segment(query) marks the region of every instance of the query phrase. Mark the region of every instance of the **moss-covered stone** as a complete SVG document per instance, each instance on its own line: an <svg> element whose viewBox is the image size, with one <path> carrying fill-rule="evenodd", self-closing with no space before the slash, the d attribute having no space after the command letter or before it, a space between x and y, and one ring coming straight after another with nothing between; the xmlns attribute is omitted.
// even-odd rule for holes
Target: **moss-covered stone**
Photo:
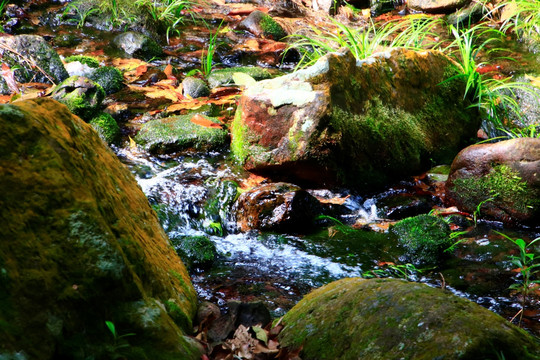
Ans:
<svg viewBox="0 0 540 360"><path fill-rule="evenodd" d="M260 25L263 32L264 37L273 39L277 41L281 40L288 35L281 25L275 21L272 17L266 14L263 14L260 21Z"/></svg>
<svg viewBox="0 0 540 360"><path fill-rule="evenodd" d="M102 87L107 95L120 91L125 85L123 84L124 78L122 73L118 68L107 66L103 66L105 67L100 67L89 76L90 79L94 81Z"/></svg>
<svg viewBox="0 0 540 360"><path fill-rule="evenodd" d="M260 80L269 79L275 76L274 74L267 69L262 68L258 67L237 67L233 68L229 68L213 70L208 79L209 86L212 88L234 84L233 74L238 72L246 74L258 81Z"/></svg>
<svg viewBox="0 0 540 360"><path fill-rule="evenodd" d="M115 119L109 114L101 112L98 116L94 118L89 122L94 128L98 133L103 140L109 144L113 143L117 139L120 134L120 129Z"/></svg>
<svg viewBox="0 0 540 360"><path fill-rule="evenodd" d="M407 251L407 255L414 263L432 264L436 263L445 249L452 245L453 241L450 237L451 232L449 226L445 221L438 217L429 215L419 215L417 216L404 219L396 223L392 228L392 232L398 236L398 241Z"/></svg>
<svg viewBox="0 0 540 360"><path fill-rule="evenodd" d="M117 48L121 50L128 56L142 59L147 61L162 54L163 50L157 42L148 36L137 32L129 31L117 35L113 40L113 44L117 46Z"/></svg>
<svg viewBox="0 0 540 360"><path fill-rule="evenodd" d="M77 61L90 67L91 68L99 68L99 64L100 65L98 60L92 57L83 55L72 55L74 56L69 56L64 59L66 63L73 62Z"/></svg>
<svg viewBox="0 0 540 360"><path fill-rule="evenodd" d="M282 322L285 326L280 335L280 345L292 348L302 348L300 355L302 359L368 359L373 360L422 359L500 359L535 359L540 353L539 341L501 317L478 305L438 289L421 284L389 279L374 279L368 280L353 278L334 282L310 293L283 317Z"/></svg>
<svg viewBox="0 0 540 360"><path fill-rule="evenodd" d="M0 37L0 55L2 62L12 69L18 69L14 71L14 76L17 81L21 83L33 82L48 83L58 83L64 80L69 76L59 56L45 40L41 36L31 35L19 35L15 36L10 36ZM0 77L0 93L9 95L10 91L7 86L3 77Z"/></svg>
<svg viewBox="0 0 540 360"><path fill-rule="evenodd" d="M185 236L181 237L175 237L170 239L176 251L180 257L189 268L206 268L212 265L217 255L217 251L214 243L205 236Z"/></svg>
<svg viewBox="0 0 540 360"><path fill-rule="evenodd" d="M82 118L87 121L91 120L99 111L102 102L106 96L105 92L101 86L93 81L87 78L79 76L72 76L61 83L55 88L52 94L52 98L66 105L72 113Z"/></svg>
<svg viewBox="0 0 540 360"><path fill-rule="evenodd" d="M9 190L0 194L0 354L24 353L28 359L111 359L120 356L131 359L200 359L200 351L184 334L191 332L190 322L196 310L197 299L186 269L170 245L167 238L147 200L130 172L104 144L92 128L70 113L66 107L51 99L40 98L0 106L0 166L3 170L0 180L0 188ZM104 321L114 322L118 334L135 333L125 339L127 347L117 347Z"/></svg>
<svg viewBox="0 0 540 360"><path fill-rule="evenodd" d="M211 127L203 126L191 121L194 115L185 115L183 116L177 116L161 119L151 120L144 125L136 136L134 140L148 151L155 153L166 153L192 149L200 151L207 151L221 148L226 145L228 139L228 135L227 131L221 128L218 119L207 117L200 115L196 116L206 119L210 124L216 124Z"/></svg>

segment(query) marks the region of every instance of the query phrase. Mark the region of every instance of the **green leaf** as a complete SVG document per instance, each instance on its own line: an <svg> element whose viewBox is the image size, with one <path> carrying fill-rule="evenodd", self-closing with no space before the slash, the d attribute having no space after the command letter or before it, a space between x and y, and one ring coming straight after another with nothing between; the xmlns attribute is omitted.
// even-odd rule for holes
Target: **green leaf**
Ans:
<svg viewBox="0 0 540 360"><path fill-rule="evenodd" d="M268 337L266 331L259 326L253 326L252 328L256 335L256 338L261 341L266 345L267 345L268 341Z"/></svg>
<svg viewBox="0 0 540 360"><path fill-rule="evenodd" d="M107 326L114 338L118 337L117 336L117 335L114 323L110 321L105 321L106 326Z"/></svg>
<svg viewBox="0 0 540 360"><path fill-rule="evenodd" d="M525 241L522 239L516 239L515 242L517 246L519 246L520 249L525 249L527 247Z"/></svg>
<svg viewBox="0 0 540 360"><path fill-rule="evenodd" d="M252 85L256 83L256 81L254 78L247 74L239 72L235 72L232 76L234 83L239 86L243 86L247 87Z"/></svg>

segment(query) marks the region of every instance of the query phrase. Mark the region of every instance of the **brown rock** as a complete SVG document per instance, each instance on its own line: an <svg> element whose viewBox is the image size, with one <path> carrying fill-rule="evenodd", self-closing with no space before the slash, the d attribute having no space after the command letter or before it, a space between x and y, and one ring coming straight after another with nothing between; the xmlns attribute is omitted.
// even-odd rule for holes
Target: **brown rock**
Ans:
<svg viewBox="0 0 540 360"><path fill-rule="evenodd" d="M423 11L429 13L447 13L452 12L460 8L467 6L472 0L408 0L407 4L409 8L420 11Z"/></svg>

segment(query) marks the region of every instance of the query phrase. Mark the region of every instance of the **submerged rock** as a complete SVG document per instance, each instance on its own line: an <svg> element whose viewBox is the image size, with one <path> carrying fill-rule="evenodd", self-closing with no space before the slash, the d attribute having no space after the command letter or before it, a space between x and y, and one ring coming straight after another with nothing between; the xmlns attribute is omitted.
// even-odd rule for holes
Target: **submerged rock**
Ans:
<svg viewBox="0 0 540 360"><path fill-rule="evenodd" d="M349 51L328 54L311 67L275 79L262 81L248 87L241 97L232 128L232 150L235 157L249 170L268 176L301 182L324 184L340 183L356 186L381 187L394 179L426 170L432 162L449 162L477 131L480 122L477 113L463 97L464 84L458 80L442 82L457 74L452 61L442 53L434 51L417 52L396 49L381 53L359 62Z"/></svg>
<svg viewBox="0 0 540 360"><path fill-rule="evenodd" d="M168 153L191 149L202 151L216 150L225 146L228 139L228 134L226 130L222 129L217 119L196 114L168 117L168 118L152 120L144 124L134 140L148 151L154 153ZM206 124L200 125L201 121Z"/></svg>
<svg viewBox="0 0 540 360"><path fill-rule="evenodd" d="M211 267L217 255L216 247L213 242L204 236L179 236L177 237L171 237L171 242L175 248L175 250L189 269L198 268L207 268Z"/></svg>
<svg viewBox="0 0 540 360"><path fill-rule="evenodd" d="M0 55L2 62L14 70L15 78L20 83L34 82L47 83L58 83L64 80L69 76L59 56L54 50L41 36L34 35L0 36ZM0 94L6 94L11 93L3 77L0 77Z"/></svg>
<svg viewBox="0 0 540 360"><path fill-rule="evenodd" d="M185 334L191 332L191 320L195 315L197 299L185 267L169 244L155 214L131 173L103 143L91 126L71 114L66 107L51 99L40 98L0 106L0 166L3 170L0 180L0 220L0 359L20 354L29 359L110 359L119 357L133 359L200 359L200 351ZM115 339L106 327L105 321L113 322L118 338L129 332L135 335Z"/></svg>
<svg viewBox="0 0 540 360"><path fill-rule="evenodd" d="M491 144L471 145L459 153L452 164L450 174L446 184L446 198L449 204L458 206L462 210L472 213L481 210L479 215L510 223L521 222L537 225L540 223L540 138L519 138Z"/></svg>
<svg viewBox="0 0 540 360"><path fill-rule="evenodd" d="M77 76L72 76L64 81L55 88L52 94L52 98L66 105L72 113L82 118L87 121L89 121L96 116L105 97L106 93L100 85L85 77Z"/></svg>
<svg viewBox="0 0 540 360"><path fill-rule="evenodd" d="M131 31L127 31L118 35L114 38L113 43L116 47L124 52L127 56L147 60L162 55L162 48L151 38L143 34Z"/></svg>
<svg viewBox="0 0 540 360"><path fill-rule="evenodd" d="M271 231L284 231L288 230L298 232L302 232L310 229L310 225L314 222L315 216L320 213L320 205L317 199L296 185L285 183L273 183L260 186L245 192L240 195L235 206L238 225L242 231L248 231L253 229Z"/></svg>
<svg viewBox="0 0 540 360"><path fill-rule="evenodd" d="M528 360L540 355L540 345L533 337L501 317L474 303L438 289L422 284L392 279L370 279L351 278L337 281L316 290L309 294L284 316L282 322L285 326L280 335L280 345L291 348L302 348L300 355L302 359L383 359L387 360L410 359L492 359L499 358Z"/></svg>
<svg viewBox="0 0 540 360"><path fill-rule="evenodd" d="M452 12L460 8L467 6L472 0L408 0L407 4L410 9L426 12L429 13L447 13Z"/></svg>

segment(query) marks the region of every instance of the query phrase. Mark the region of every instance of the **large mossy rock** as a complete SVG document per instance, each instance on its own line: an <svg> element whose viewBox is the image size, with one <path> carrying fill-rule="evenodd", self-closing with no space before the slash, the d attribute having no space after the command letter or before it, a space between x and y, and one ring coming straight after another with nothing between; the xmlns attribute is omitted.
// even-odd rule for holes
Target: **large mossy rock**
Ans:
<svg viewBox="0 0 540 360"><path fill-rule="evenodd" d="M220 123L216 118L208 117L198 114L194 115L183 115L153 120L145 123L135 138L136 142L144 147L147 151L160 154L193 149L200 151L204 151L215 150L224 147L228 140L228 134L226 130L222 129Z"/></svg>
<svg viewBox="0 0 540 360"><path fill-rule="evenodd" d="M357 61L349 51L328 54L311 67L274 79L261 81L247 88L240 99L232 130L232 152L247 170L295 182L326 183L339 183L355 186L381 186L400 177L427 170L431 162L449 162L476 132L480 123L476 112L469 107L470 103L463 99L464 86L459 80L443 81L457 74L453 62L444 54L434 51L418 52L396 49L389 52L380 53L362 61Z"/></svg>
<svg viewBox="0 0 540 360"><path fill-rule="evenodd" d="M476 304L443 291L421 284L392 279L370 279L353 278L336 281L310 293L285 315L282 322L285 326L280 335L280 345L294 349L304 346L300 355L303 360L320 359L368 359L372 360L425 359L535 359L535 355L540 355L539 341L499 316Z"/></svg>
<svg viewBox="0 0 540 360"><path fill-rule="evenodd" d="M52 98L67 106L72 113L80 117L86 121L89 121L93 118L98 115L102 103L106 96L104 89L97 83L85 77L79 76L71 76L58 85L51 94Z"/></svg>
<svg viewBox="0 0 540 360"><path fill-rule="evenodd" d="M0 55L2 62L9 66L14 72L16 80L21 83L33 82L48 83L59 83L69 76L59 56L54 50L41 36L33 35L19 35L17 36L10 36L0 37ZM6 94L10 93L4 79L0 75L0 94Z"/></svg>
<svg viewBox="0 0 540 360"><path fill-rule="evenodd" d="M70 113L66 107L51 99L42 98L0 106L0 170L0 214L0 359L24 353L23 359L199 359L198 349L184 334L190 331L197 304L196 294L184 266L171 247L154 211L129 171L104 144L92 127ZM115 340L104 321L113 322L118 337L129 332L135 334Z"/></svg>
<svg viewBox="0 0 540 360"><path fill-rule="evenodd" d="M446 199L449 204L458 206L462 210L472 213L479 211L481 216L485 216L508 223L522 222L537 226L540 222L540 138L518 138L491 144L472 145L466 148L458 154L452 164L449 177L446 183Z"/></svg>

